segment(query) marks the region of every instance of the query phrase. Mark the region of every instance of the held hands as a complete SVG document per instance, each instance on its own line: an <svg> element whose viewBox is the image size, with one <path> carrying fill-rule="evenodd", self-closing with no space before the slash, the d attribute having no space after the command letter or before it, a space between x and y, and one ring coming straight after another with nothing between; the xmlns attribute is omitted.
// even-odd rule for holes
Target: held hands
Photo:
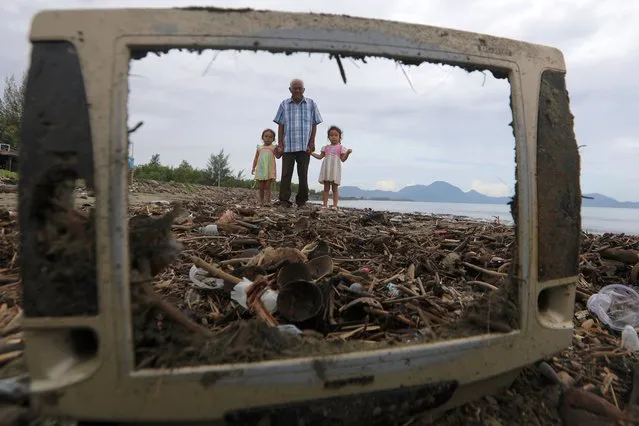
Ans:
<svg viewBox="0 0 639 426"><path fill-rule="evenodd" d="M282 158L283 153L284 149L278 146L277 146L274 151L275 158L278 159Z"/></svg>
<svg viewBox="0 0 639 426"><path fill-rule="evenodd" d="M315 145L314 141L309 141L306 151L306 152L310 154L314 152L315 150Z"/></svg>

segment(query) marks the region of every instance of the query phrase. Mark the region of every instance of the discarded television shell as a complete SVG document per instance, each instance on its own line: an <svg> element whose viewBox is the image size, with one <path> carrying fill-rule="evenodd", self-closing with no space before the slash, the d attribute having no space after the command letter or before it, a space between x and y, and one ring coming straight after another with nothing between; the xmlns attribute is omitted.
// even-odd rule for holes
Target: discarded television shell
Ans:
<svg viewBox="0 0 639 426"><path fill-rule="evenodd" d="M300 412L337 396L341 408L365 397L383 407L409 400L416 410L444 410L508 386L523 367L570 345L581 224L580 207L579 158L565 84L565 66L562 53L554 48L445 28L333 15L204 8L200 9L110 9L42 11L33 18L30 36L32 47L21 148L20 176L21 270L24 295L26 358L32 383L33 401L43 413L97 421L191 422L224 419L231 424L252 424L268 413ZM202 366L164 370L134 369L130 316L124 307L130 306L127 225L127 106L129 61L150 51L167 51L171 48L323 52L346 57L374 56L392 58L408 63L435 62L488 71L510 80L516 155L516 196L513 207L517 234L513 282L518 291L519 329L506 333L494 333L415 346L301 359L285 359L258 363ZM64 314L46 307L41 299L72 293L73 281L44 296L40 280L45 280L36 260L37 193L55 185L55 176L77 176L95 187L97 252L94 293L86 296L95 302L93 311L75 312L70 299ZM402 388L402 393L384 393Z"/></svg>

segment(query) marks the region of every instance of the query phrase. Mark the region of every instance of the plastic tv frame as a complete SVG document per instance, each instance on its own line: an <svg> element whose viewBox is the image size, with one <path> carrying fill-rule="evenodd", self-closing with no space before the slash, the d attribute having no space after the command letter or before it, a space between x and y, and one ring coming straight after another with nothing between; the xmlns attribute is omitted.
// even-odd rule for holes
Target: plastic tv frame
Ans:
<svg viewBox="0 0 639 426"><path fill-rule="evenodd" d="M179 9L110 9L41 11L33 18L30 35L32 47L20 154L19 217L21 225L20 253L27 366L32 381L33 403L46 414L100 422L172 422L183 425L225 420L229 424L255 424L264 416L275 419L307 416L315 421L330 412L312 409L336 404L342 410L359 412L357 419L374 425L376 412L366 406L397 407L407 402L412 411L444 410L507 387L524 367L567 347L571 341L581 222L580 162L565 83L566 70L562 53L554 48L480 34L430 26L334 15L206 8ZM510 81L516 166L516 195L511 207L516 224L516 239L511 284L517 287L518 329L426 344L321 357L238 364L200 366L167 370L134 368L130 307L127 225L127 106L129 61L152 51L167 51L172 48L258 50L275 52L323 52L348 57L378 56L410 63L435 62L488 71ZM64 192L65 181L80 178L96 190L95 263L93 270L68 270L66 278L49 275L37 235L45 220L43 199Z"/></svg>

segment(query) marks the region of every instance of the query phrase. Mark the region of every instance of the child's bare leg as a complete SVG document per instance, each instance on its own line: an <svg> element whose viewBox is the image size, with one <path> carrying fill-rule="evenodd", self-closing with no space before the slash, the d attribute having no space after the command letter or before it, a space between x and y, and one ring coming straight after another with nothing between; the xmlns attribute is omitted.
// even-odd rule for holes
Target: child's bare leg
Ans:
<svg viewBox="0 0 639 426"><path fill-rule="evenodd" d="M324 184L323 199L323 207L327 208L328 198L329 198L330 182L326 182L325 180Z"/></svg>
<svg viewBox="0 0 639 426"><path fill-rule="evenodd" d="M337 208L338 204L339 194L339 185L335 183L332 183L333 199L333 207L336 208Z"/></svg>
<svg viewBox="0 0 639 426"><path fill-rule="evenodd" d="M265 183L264 193L265 205L270 206L271 202L271 188L273 180L266 180Z"/></svg>
<svg viewBox="0 0 639 426"><path fill-rule="evenodd" d="M259 201L260 205L263 205L264 203L264 193L265 181L259 181Z"/></svg>

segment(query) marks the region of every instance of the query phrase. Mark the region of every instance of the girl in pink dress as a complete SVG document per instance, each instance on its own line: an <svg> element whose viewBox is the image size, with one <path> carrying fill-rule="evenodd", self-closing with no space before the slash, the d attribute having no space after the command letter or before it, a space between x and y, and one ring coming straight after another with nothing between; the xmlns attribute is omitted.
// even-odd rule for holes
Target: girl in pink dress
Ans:
<svg viewBox="0 0 639 426"><path fill-rule="evenodd" d="M323 208L327 207L329 192L332 188L333 196L333 208L337 208L339 196L339 190L338 188L341 183L341 163L347 160L353 150L347 149L341 144L342 134L342 130L336 126L331 126L328 131L328 138L331 144L322 147L320 154L310 153L315 158L323 161L321 167L318 182L324 185L323 198Z"/></svg>

